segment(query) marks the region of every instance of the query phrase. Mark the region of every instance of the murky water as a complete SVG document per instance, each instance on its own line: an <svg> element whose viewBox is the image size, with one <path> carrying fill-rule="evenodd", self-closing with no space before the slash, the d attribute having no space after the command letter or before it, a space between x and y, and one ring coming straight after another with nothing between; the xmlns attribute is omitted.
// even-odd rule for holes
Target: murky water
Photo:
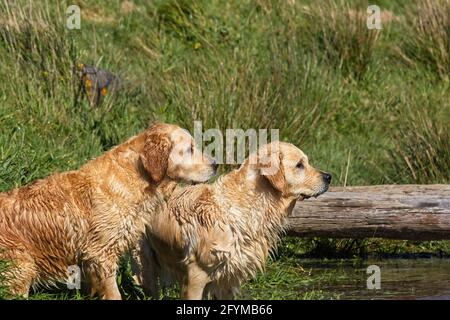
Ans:
<svg viewBox="0 0 450 320"><path fill-rule="evenodd" d="M301 264L304 269L318 279L307 289L320 290L330 293L340 299L441 299L450 300L450 259L430 258L432 259L394 259L357 261L341 260L303 260ZM368 274L366 268L371 265L377 265L380 269L380 289L367 289L367 280L373 273Z"/></svg>

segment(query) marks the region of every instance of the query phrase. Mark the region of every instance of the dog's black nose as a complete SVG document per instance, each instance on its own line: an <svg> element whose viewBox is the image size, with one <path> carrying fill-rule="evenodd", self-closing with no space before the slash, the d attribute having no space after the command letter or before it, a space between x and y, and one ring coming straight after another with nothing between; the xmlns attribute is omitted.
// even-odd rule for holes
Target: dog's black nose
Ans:
<svg viewBox="0 0 450 320"><path fill-rule="evenodd" d="M331 184L330 183L332 179L332 175L328 173L322 173L323 179L327 184Z"/></svg>

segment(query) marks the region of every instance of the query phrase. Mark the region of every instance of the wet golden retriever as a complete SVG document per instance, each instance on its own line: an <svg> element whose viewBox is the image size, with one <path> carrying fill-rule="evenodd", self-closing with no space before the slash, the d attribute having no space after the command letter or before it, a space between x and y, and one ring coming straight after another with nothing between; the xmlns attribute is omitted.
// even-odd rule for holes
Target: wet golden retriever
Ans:
<svg viewBox="0 0 450 320"><path fill-rule="evenodd" d="M164 205L164 188L169 181L178 180L205 182L214 174L217 166L213 161L196 150L190 133L174 125L158 123L150 127L145 131L84 165L79 170L55 174L45 179L37 181L29 185L0 194L0 258L13 260L8 279L13 294L27 296L31 285L38 284L50 285L66 281L69 266L76 265L80 266L93 293L104 299L121 299L116 282L116 275L118 260L121 255L136 245L145 227L146 221Z"/></svg>
<svg viewBox="0 0 450 320"><path fill-rule="evenodd" d="M135 253L135 262L134 269L137 274L137 279L143 286L147 294L159 298L158 275L163 283L177 281L181 284L181 299L201 299L207 295L220 299L231 299L238 293L242 282L254 276L256 272L263 269L270 252L276 249L279 238L286 226L286 218L292 210L296 201L318 196L327 190L331 180L331 175L320 171L311 166L306 155L294 145L280 142L275 142L262 147L245 161L239 169L220 177L215 183L176 188L168 200L167 209L152 218L147 230L147 238L143 240Z"/></svg>

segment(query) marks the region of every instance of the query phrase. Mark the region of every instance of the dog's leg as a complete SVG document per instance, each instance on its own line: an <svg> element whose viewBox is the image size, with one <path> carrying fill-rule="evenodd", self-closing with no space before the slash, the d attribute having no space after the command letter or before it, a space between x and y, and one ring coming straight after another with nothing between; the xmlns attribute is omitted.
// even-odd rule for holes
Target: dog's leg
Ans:
<svg viewBox="0 0 450 320"><path fill-rule="evenodd" d="M101 280L100 290L99 291L99 295L101 299L110 300L122 300L121 295L118 288L115 275L114 276L110 276Z"/></svg>
<svg viewBox="0 0 450 320"><path fill-rule="evenodd" d="M16 278L14 278L10 280L6 280L6 285L8 286L11 296L20 297L27 299L28 299L30 289L33 281L33 277L28 274L23 275L22 273L22 275ZM8 274L18 274L19 272L23 273L25 271L22 269L18 270L16 270L10 273L8 271Z"/></svg>
<svg viewBox="0 0 450 320"><path fill-rule="evenodd" d="M111 300L121 300L121 296L117 285L116 278L117 269L118 261L107 261L105 258L87 262L87 268L88 273L91 292L91 296L97 295L100 299Z"/></svg>
<svg viewBox="0 0 450 320"><path fill-rule="evenodd" d="M239 289L235 287L230 287L228 288L221 288L217 294L215 296L216 299L221 300L234 300L236 295L239 291Z"/></svg>
<svg viewBox="0 0 450 320"><path fill-rule="evenodd" d="M143 288L145 294L153 299L160 299L160 289L158 281L159 270L157 260L156 262L155 252L151 248L146 237L143 237L140 242L138 246L132 251L132 257L131 264L132 270L135 275L134 278L137 283Z"/></svg>
<svg viewBox="0 0 450 320"><path fill-rule="evenodd" d="M190 263L187 268L187 274L183 281L181 299L186 300L202 300L203 296L204 289L207 284L210 280L208 274L203 270L195 263Z"/></svg>
<svg viewBox="0 0 450 320"><path fill-rule="evenodd" d="M7 261L11 261L5 273L5 282L9 289L9 293L13 296L25 298L28 298L30 288L33 282L37 276L35 265L33 258L29 255L21 252L22 253L14 253L8 256Z"/></svg>
<svg viewBox="0 0 450 320"><path fill-rule="evenodd" d="M229 280L215 281L210 283L207 288L208 293L216 300L234 300L237 295L239 294L240 290L240 282L232 279L227 279Z"/></svg>
<svg viewBox="0 0 450 320"><path fill-rule="evenodd" d="M91 296L97 295L100 299L109 300L121 300L121 296L118 288L116 280L116 276L111 275L107 277L97 276L93 276L91 279Z"/></svg>

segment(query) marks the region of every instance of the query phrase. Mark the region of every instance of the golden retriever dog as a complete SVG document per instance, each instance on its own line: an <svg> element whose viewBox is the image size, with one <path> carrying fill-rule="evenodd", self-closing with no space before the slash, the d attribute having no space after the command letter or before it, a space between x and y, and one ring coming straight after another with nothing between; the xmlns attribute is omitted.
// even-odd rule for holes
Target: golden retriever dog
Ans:
<svg viewBox="0 0 450 320"><path fill-rule="evenodd" d="M181 299L201 299L207 295L220 299L232 299L237 294L243 281L254 276L257 271L263 270L270 252L275 250L280 237L287 225L286 217L291 213L296 201L318 196L328 189L331 179L331 175L316 169L309 164L307 156L299 149L290 143L275 142L263 146L243 163L238 170L222 176L214 183L175 188L167 203L167 209L152 217L147 229L146 239L142 240L138 251L134 269L146 293L159 298L157 275L163 283L167 279L181 283Z"/></svg>
<svg viewBox="0 0 450 320"><path fill-rule="evenodd" d="M69 266L79 265L93 293L103 299L121 299L116 282L116 274L119 256L136 246L145 228L145 223L165 205L164 188L171 181L205 182L215 173L217 166L213 160L205 156L195 148L193 139L188 132L174 125L158 123L151 126L145 131L84 165L78 170L55 174L26 186L0 194L0 258L12 260L12 265L7 277L13 294L27 296L31 285L37 284L51 285L66 281Z"/></svg>

